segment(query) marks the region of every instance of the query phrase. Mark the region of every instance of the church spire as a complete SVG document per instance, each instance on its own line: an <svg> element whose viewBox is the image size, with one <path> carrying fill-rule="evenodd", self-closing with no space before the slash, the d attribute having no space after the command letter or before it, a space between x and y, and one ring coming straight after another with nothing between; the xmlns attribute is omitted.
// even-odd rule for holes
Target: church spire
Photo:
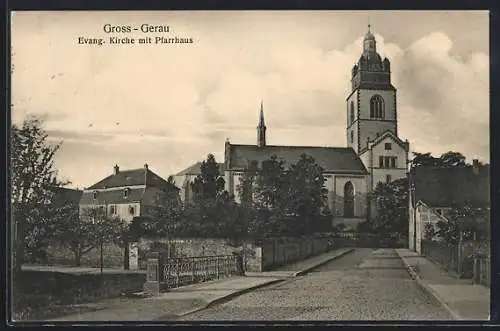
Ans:
<svg viewBox="0 0 500 331"><path fill-rule="evenodd" d="M372 34L371 29L371 24L368 24L368 30L366 34L365 35L363 45L363 54L367 57L369 58L373 56L376 52L376 40L374 35Z"/></svg>
<svg viewBox="0 0 500 331"><path fill-rule="evenodd" d="M261 101L260 113L259 122L257 129L257 145L260 147L264 147L266 144L266 128L264 119L263 102Z"/></svg>

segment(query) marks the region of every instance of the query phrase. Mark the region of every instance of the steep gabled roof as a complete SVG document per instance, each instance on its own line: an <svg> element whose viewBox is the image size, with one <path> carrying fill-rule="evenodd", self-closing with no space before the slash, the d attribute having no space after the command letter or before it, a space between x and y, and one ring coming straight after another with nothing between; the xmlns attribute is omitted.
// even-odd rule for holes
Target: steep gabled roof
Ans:
<svg viewBox="0 0 500 331"><path fill-rule="evenodd" d="M373 146L378 144L383 140L388 137L389 137L400 146L407 151L409 147L406 142L400 139L395 133L388 129L384 131L372 140L369 141L370 145ZM362 148L360 148L360 154L363 154L366 150L367 152L368 148L366 144L366 142L364 142L364 144Z"/></svg>
<svg viewBox="0 0 500 331"><path fill-rule="evenodd" d="M244 169L252 161L261 162L267 160L274 154L288 164L298 161L301 155L305 154L314 158L317 164L321 166L325 171L332 172L355 173L364 174L368 173L362 162L352 148L338 147L322 147L300 146L277 146L269 145L261 147L254 145L243 145L229 144L229 169Z"/></svg>
<svg viewBox="0 0 500 331"><path fill-rule="evenodd" d="M474 174L472 166L454 167L446 168L440 167L420 166L415 168L410 174L410 183L415 187L415 202L422 201L430 206L441 207L450 207L464 205L468 204L474 206L488 206L490 203L490 170L489 165L480 165L478 174Z"/></svg>
<svg viewBox="0 0 500 331"><path fill-rule="evenodd" d="M168 184L166 180L156 174L147 168L139 168L141 169L136 169L120 171L116 174L113 174L105 178L93 185L86 189L88 190L112 188L117 187L123 187L141 185L145 185L152 186L161 187Z"/></svg>
<svg viewBox="0 0 500 331"><path fill-rule="evenodd" d="M201 173L201 168L202 162L198 162L181 171L176 174L175 176L194 175L202 174ZM223 176L224 170L224 163L217 163L219 170L219 174Z"/></svg>

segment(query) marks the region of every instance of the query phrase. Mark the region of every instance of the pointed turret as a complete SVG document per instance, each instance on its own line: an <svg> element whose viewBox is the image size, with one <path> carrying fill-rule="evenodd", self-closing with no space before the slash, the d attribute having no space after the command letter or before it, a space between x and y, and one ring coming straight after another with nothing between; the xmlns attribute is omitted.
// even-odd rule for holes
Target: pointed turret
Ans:
<svg viewBox="0 0 500 331"><path fill-rule="evenodd" d="M257 129L257 145L260 147L264 147L266 144L266 128L264 118L263 103L261 100L260 114L259 121Z"/></svg>

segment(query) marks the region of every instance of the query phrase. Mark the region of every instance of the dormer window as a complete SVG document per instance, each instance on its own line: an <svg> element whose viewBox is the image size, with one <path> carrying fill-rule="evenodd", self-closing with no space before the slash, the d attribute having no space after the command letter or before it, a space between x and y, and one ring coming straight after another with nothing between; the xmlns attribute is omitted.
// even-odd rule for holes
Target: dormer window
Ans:
<svg viewBox="0 0 500 331"><path fill-rule="evenodd" d="M129 193L130 189L129 188L125 188L123 191L123 194L124 198L128 198L129 197Z"/></svg>

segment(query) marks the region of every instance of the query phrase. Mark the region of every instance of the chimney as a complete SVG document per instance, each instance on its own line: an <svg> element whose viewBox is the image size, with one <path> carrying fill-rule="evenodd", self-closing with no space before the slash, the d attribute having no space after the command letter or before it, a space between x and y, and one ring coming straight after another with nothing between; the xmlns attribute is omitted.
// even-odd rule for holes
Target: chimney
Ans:
<svg viewBox="0 0 500 331"><path fill-rule="evenodd" d="M148 164L146 164L148 163L144 164L144 169L148 170Z"/></svg>
<svg viewBox="0 0 500 331"><path fill-rule="evenodd" d="M116 176L119 172L119 167L120 166L116 165L114 167L114 173Z"/></svg>
<svg viewBox="0 0 500 331"><path fill-rule="evenodd" d="M473 159L473 172L476 176L477 175L479 174L479 160L477 159Z"/></svg>

